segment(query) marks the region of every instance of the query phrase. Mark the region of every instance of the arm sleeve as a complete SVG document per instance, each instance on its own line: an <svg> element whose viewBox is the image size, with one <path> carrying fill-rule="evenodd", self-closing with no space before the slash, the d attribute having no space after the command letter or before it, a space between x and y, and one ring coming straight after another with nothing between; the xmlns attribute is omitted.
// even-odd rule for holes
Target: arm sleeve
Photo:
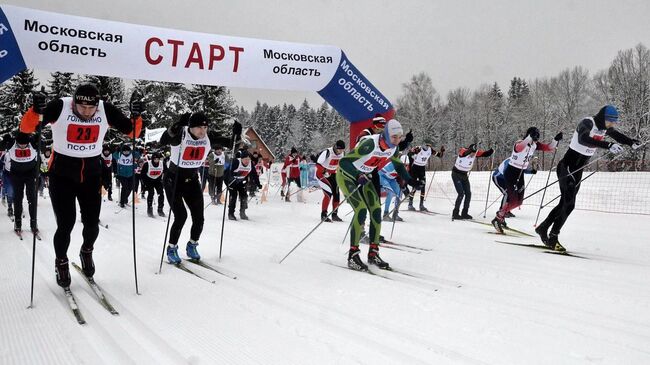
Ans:
<svg viewBox="0 0 650 365"><path fill-rule="evenodd" d="M172 135L171 130L170 132L171 127L169 127L162 135L160 140L159 143L161 146L166 145L174 145L172 146L180 145L182 136L182 133L180 133Z"/></svg>
<svg viewBox="0 0 650 365"><path fill-rule="evenodd" d="M492 155L493 154L493 150L491 149L489 150L481 150L477 151L476 157L488 157Z"/></svg>
<svg viewBox="0 0 650 365"><path fill-rule="evenodd" d="M143 122L141 117L139 117L133 121L133 119L129 118L121 112L118 108L113 105L109 103L104 103L105 112L107 117L108 124L122 133L128 134L129 137L133 137L133 124L135 124L135 136L136 138L141 134L142 126Z"/></svg>
<svg viewBox="0 0 650 365"><path fill-rule="evenodd" d="M148 168L149 164L148 163L144 163L142 166L141 171L141 175L142 177L146 177L147 171L148 173Z"/></svg>
<svg viewBox="0 0 650 365"><path fill-rule="evenodd" d="M208 133L208 137L212 146L216 145L227 146L232 142L231 138L225 137L214 131L209 131Z"/></svg>
<svg viewBox="0 0 650 365"><path fill-rule="evenodd" d="M63 100L59 99L56 99L49 102L46 106L43 116L43 126L49 123L54 123L59 117L62 111L63 107ZM30 107L21 120L19 128L21 132L26 133L34 133L36 130L39 123L39 114L35 113L32 106Z"/></svg>
<svg viewBox="0 0 650 365"><path fill-rule="evenodd" d="M620 143L631 146L634 142L632 139L614 129L615 128L609 128L606 133L607 135L608 136L612 138L619 143Z"/></svg>
<svg viewBox="0 0 650 365"><path fill-rule="evenodd" d="M537 145L537 149L541 151L548 152L554 151L556 149L558 141L554 141L550 143L544 143L538 142Z"/></svg>
<svg viewBox="0 0 650 365"><path fill-rule="evenodd" d="M339 161L339 168L348 174L356 178L360 173L356 168L353 163L361 157L371 152L374 148L374 141L371 139L365 139L361 141L361 143L357 144L354 150Z"/></svg>
<svg viewBox="0 0 650 365"><path fill-rule="evenodd" d="M515 152L519 152L523 151L526 146L532 142L532 138L529 137L531 136L527 136L526 138L517 142L514 147Z"/></svg>
<svg viewBox="0 0 650 365"><path fill-rule="evenodd" d="M470 150L465 148L460 148L458 156L461 157L465 157L471 154L471 152ZM477 152L477 157L479 156Z"/></svg>
<svg viewBox="0 0 650 365"><path fill-rule="evenodd" d="M576 131L578 135L578 142L583 145L587 145L587 146L591 145L602 148L609 148L610 143L602 140L597 140L589 136L591 130L593 126L593 121L589 119L583 119L579 124Z"/></svg>

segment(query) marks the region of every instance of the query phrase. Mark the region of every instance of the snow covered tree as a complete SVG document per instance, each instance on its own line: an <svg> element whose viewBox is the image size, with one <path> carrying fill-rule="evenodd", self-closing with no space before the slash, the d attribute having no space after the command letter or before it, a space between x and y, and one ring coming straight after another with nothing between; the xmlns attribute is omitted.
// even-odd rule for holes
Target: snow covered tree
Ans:
<svg viewBox="0 0 650 365"><path fill-rule="evenodd" d="M414 143L418 144L427 141L434 142L438 141L441 133L439 122L436 115L440 107L439 95L433 86L431 78L428 74L423 72L413 76L409 82L402 85L404 94L397 99L396 107L397 111L397 118L404 126L405 130L413 129L414 139Z"/></svg>
<svg viewBox="0 0 650 365"><path fill-rule="evenodd" d="M146 111L142 117L150 121L149 128L154 128L167 127L179 120L181 114L192 111L188 105L188 91L183 84L153 81L143 80L138 80L134 82L134 87L142 93L144 102L146 106Z"/></svg>
<svg viewBox="0 0 650 365"><path fill-rule="evenodd" d="M73 73L65 72L60 72L56 72L50 73L51 78L48 82L48 86L50 90L50 96L56 98L72 96L78 82Z"/></svg>
<svg viewBox="0 0 650 365"><path fill-rule="evenodd" d="M31 98L32 92L41 84L35 79L33 70L27 69L15 75L0 86L0 132L17 127L16 117L21 117L31 105Z"/></svg>
<svg viewBox="0 0 650 365"><path fill-rule="evenodd" d="M230 123L231 119L236 113L235 102L227 88L222 86L198 85L194 85L189 91L189 101L190 109L195 110L201 110L205 112L210 122L210 128L215 130L223 134L229 135L232 124Z"/></svg>
<svg viewBox="0 0 650 365"><path fill-rule="evenodd" d="M86 82L94 84L99 89L102 100L109 102L119 108L124 112L128 112L128 107L129 97L126 96L126 90L123 78L92 75L85 75L81 80L81 82Z"/></svg>
<svg viewBox="0 0 650 365"><path fill-rule="evenodd" d="M315 113L311 108L307 100L305 99L298 110L296 115L295 122L297 126L299 138L297 147L302 154L304 154L312 152L312 144L315 133L320 128L315 121Z"/></svg>

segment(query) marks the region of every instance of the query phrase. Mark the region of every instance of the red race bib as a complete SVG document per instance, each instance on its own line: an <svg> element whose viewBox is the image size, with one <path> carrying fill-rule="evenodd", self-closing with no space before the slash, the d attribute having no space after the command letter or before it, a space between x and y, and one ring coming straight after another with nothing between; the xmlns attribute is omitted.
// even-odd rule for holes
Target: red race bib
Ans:
<svg viewBox="0 0 650 365"><path fill-rule="evenodd" d="M31 150L29 149L16 149L15 152L16 157L19 158L27 158L31 157Z"/></svg>
<svg viewBox="0 0 650 365"><path fill-rule="evenodd" d="M201 160L203 156L205 150L205 146L193 147L189 147L189 146L184 149L182 160L191 161Z"/></svg>
<svg viewBox="0 0 650 365"><path fill-rule="evenodd" d="M97 142L99 137L100 125L89 125L69 124L67 130L67 141L72 143L81 144L88 144Z"/></svg>

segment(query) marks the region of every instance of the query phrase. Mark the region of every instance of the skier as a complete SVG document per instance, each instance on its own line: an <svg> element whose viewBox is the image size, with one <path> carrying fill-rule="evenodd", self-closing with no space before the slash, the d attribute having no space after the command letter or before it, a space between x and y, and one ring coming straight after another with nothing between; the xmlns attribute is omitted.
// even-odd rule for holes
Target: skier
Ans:
<svg viewBox="0 0 650 365"><path fill-rule="evenodd" d="M466 148L461 148L456 159L451 175L454 186L458 194L455 203L454 209L452 213L452 220L472 219L473 217L467 213L468 211L471 200L471 188L468 176L469 171L471 171L475 160L478 157L488 157L492 155L494 151L492 148L485 150L477 149L477 145L473 143ZM462 214L459 214L460 205L464 198Z"/></svg>
<svg viewBox="0 0 650 365"><path fill-rule="evenodd" d="M441 147L439 152L434 151L429 143L423 146L417 146L412 151L412 164L409 173L412 177L412 181L419 186L420 192L420 201L419 210L425 212L429 211L424 205L426 181L426 166L430 157L435 156L442 158L445 150L444 146ZM414 194L418 190L414 188L409 195L409 200L408 211L416 211L413 205Z"/></svg>
<svg viewBox="0 0 650 365"><path fill-rule="evenodd" d="M17 234L21 234L22 228L23 196L26 194L30 219L30 226L31 230L34 234L38 233L36 214L37 195L36 191L37 165L40 164L38 151L39 141L33 136L29 134L18 132L13 145L7 152L9 164L9 177L13 188L14 198L14 212L15 216L14 225L14 229Z"/></svg>
<svg viewBox="0 0 650 365"><path fill-rule="evenodd" d="M582 119L574 132L568 149L564 156L559 162L556 169L561 193L560 201L556 207L550 212L548 216L535 230L545 245L552 249L562 252L567 250L559 243L559 235L562 227L575 207L575 199L579 190L583 169L598 148L608 149L611 153L618 154L624 151L622 144L630 146L634 149L640 148L641 144L638 140L630 138L619 132L613 127L619 123L619 113L613 105L604 105L595 116ZM604 141L604 136L609 136L618 143Z"/></svg>
<svg viewBox="0 0 650 365"><path fill-rule="evenodd" d="M162 155L158 152L154 152L151 157L151 159L144 163L141 171L142 187L143 191L148 192L147 199L147 213L149 217L154 217L153 210L153 204L154 190L158 197L157 212L160 217L165 217L165 214L163 210L164 206L164 194L162 180L162 176L165 169L162 160Z"/></svg>
<svg viewBox="0 0 650 365"><path fill-rule="evenodd" d="M5 150L2 156L2 168L1 172L3 192L3 199L7 198L6 199L7 207L7 215L13 222L14 218L14 192L10 178L10 164L11 166L9 155L7 150L14 144L10 136L8 134L3 137L3 143Z"/></svg>
<svg viewBox="0 0 650 365"><path fill-rule="evenodd" d="M200 112L182 114L178 122L169 127L162 135L160 141L160 145L171 145L171 154L168 167L163 176L163 185L174 216L174 220L171 227L167 249L167 260L172 264L180 263L181 259L178 254L178 241L187 216L186 203L189 209L192 219L190 238L186 246L186 252L188 257L193 260L201 260L197 248L199 239L202 232L204 223L203 206L203 197L198 170L202 167L210 149L211 138L208 137L208 119L204 112ZM222 144L223 139L213 134L212 141L218 140ZM226 138L225 143L230 142Z"/></svg>
<svg viewBox="0 0 650 365"><path fill-rule="evenodd" d="M398 214L399 205L401 196L401 191L400 184L398 180L398 174L392 162L390 162L383 167L379 172L381 185L386 192L386 196L383 215L383 221L391 222L396 221L404 221ZM395 199L395 203L392 217L390 217L390 205L394 197Z"/></svg>
<svg viewBox="0 0 650 365"><path fill-rule="evenodd" d="M507 213L521 205L523 201L525 185L523 175L523 171L527 169L535 151L538 149L542 151L554 151L563 136L561 132L556 135L551 143L545 143L539 142L540 134L539 129L535 127L531 127L526 130L525 138L517 141L514 145L510 160L508 165L504 172L506 184L505 191L506 197L505 201L501 206L495 217L491 222L497 232L502 234L507 226L505 219Z"/></svg>
<svg viewBox="0 0 650 365"><path fill-rule="evenodd" d="M225 155L223 152L223 147L220 145L216 145L214 149L208 157L209 163L209 194L214 205L219 205L222 193L224 176Z"/></svg>
<svg viewBox="0 0 650 365"><path fill-rule="evenodd" d="M110 146L106 145L103 148L101 158L102 156L102 176L101 174L103 188L106 190L108 200L112 202L112 172L113 156Z"/></svg>
<svg viewBox="0 0 650 365"><path fill-rule="evenodd" d="M39 195L44 198L44 189L49 186L48 174L49 168L49 160L51 156L51 150L48 146L43 153L41 153L40 167L39 188Z"/></svg>
<svg viewBox="0 0 650 365"><path fill-rule="evenodd" d="M510 162L510 158L507 158L499 164L499 166L492 172L491 176L492 181L502 193L502 198L500 206L506 205L507 195L507 184L505 175L505 171L508 169ZM536 174L538 167L538 161L537 157L534 157L528 167L524 171L523 169L523 174ZM506 214L506 219L512 216Z"/></svg>
<svg viewBox="0 0 650 365"><path fill-rule="evenodd" d="M138 160L139 154L136 150L133 154L130 145L123 145L120 152L115 152L113 155L117 165L116 176L120 183L121 188L120 191L119 207L123 208L127 205L129 197L134 187L133 181L134 171L133 159Z"/></svg>
<svg viewBox="0 0 650 365"><path fill-rule="evenodd" d="M300 169L299 167L300 157L296 148L292 147L290 154L286 156L282 170L287 169L287 178L286 189L285 202L291 202L290 198L291 194L290 191L291 183L294 182L297 186L299 190L302 188L300 181Z"/></svg>
<svg viewBox="0 0 650 365"><path fill-rule="evenodd" d="M134 101L130 103L131 118L127 117L116 106L101 100L98 87L85 82L77 87L72 97L66 97L55 99L46 104L45 95L39 92L33 95L34 105L23 117L20 128L22 132L33 133L39 123L39 114L43 116L43 125L50 123L53 137L53 152L50 162L50 196L57 225L53 240L56 255L55 264L58 285L67 289L71 282L69 270L67 252L70 242L70 236L76 220L76 199L79 203L83 225L83 243L81 247L80 256L83 272L88 277L93 277L95 268L92 255L95 241L99 232L98 224L101 207L101 171L102 163L100 155L105 135L110 125L123 133L133 133L139 135L143 124L140 115L143 110L142 102Z"/></svg>
<svg viewBox="0 0 650 365"><path fill-rule="evenodd" d="M237 220L234 214L238 196L240 201L240 219L244 220L248 220L248 217L245 212L248 206L248 199L246 187L248 182L248 178L253 168L249 153L245 149L239 153L239 157L232 160L230 167L227 171L225 177L227 186L230 195L228 209L228 218L231 220Z"/></svg>
<svg viewBox="0 0 650 365"><path fill-rule="evenodd" d="M362 224L369 210L370 218L368 263L384 269L389 269L389 264L381 259L378 253L381 225L380 200L375 187L371 184L369 175L389 162L393 162L396 170L404 181L409 181L410 177L398 157L398 145L403 135L402 125L396 120L392 119L386 125L382 134L365 137L357 145L353 152L341 158L336 178L339 185L354 210L350 239L350 249L348 257L348 268L364 271L369 267L359 259L359 244L363 228Z"/></svg>
<svg viewBox="0 0 650 365"><path fill-rule="evenodd" d="M321 219L327 222L336 221L343 221L338 215L338 208L340 200L340 193L336 178L336 174L340 159L344 156L345 144L343 140L337 140L334 146L328 148L322 151L317 158L316 167L316 176L318 183L324 194L321 204ZM330 219L328 216L328 207L331 199L333 212Z"/></svg>

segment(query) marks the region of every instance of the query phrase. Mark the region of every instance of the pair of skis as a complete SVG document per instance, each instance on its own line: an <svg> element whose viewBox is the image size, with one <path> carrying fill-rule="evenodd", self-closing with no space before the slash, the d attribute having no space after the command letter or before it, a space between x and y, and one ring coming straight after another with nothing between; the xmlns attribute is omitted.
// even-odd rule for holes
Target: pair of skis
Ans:
<svg viewBox="0 0 650 365"><path fill-rule="evenodd" d="M185 260L194 265L199 266L205 269L210 270L218 274L229 278L234 280L238 277L232 273L220 268L208 264L203 261L199 260ZM187 267L183 262L176 264L171 264L179 269L204 281L214 284L217 282L208 278Z"/></svg>
<svg viewBox="0 0 650 365"><path fill-rule="evenodd" d="M89 278L83 273L82 268L78 266L75 262L71 262L72 266L77 270L84 280L89 286L99 302L111 315L119 315L119 313L112 305L105 295L103 291L95 281L93 278ZM65 297L70 308L78 323L81 324L85 324L86 322L77 303L76 298L70 288L71 287L63 288Z"/></svg>

